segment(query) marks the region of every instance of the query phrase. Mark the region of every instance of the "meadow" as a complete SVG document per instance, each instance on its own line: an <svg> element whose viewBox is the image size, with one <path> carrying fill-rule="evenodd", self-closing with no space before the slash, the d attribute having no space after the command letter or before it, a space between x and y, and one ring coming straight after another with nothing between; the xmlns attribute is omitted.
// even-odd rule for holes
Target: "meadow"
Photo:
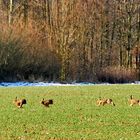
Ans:
<svg viewBox="0 0 140 140"><path fill-rule="evenodd" d="M37 87L1 87L0 90L0 140L46 140L50 139L63 140L61 139L68 140L78 140L82 139L89 140L137 140L140 138L140 106L136 105L131 108L128 104L128 100L130 95L140 99L140 85L94 85L92 86L59 86ZM116 105L115 107L110 105L100 106L96 106L96 100L100 97L107 98L112 98ZM22 107L24 108L17 108L13 103L13 101L16 96L19 98L26 98L27 104ZM47 108L40 104L42 98L54 100L54 104Z"/></svg>

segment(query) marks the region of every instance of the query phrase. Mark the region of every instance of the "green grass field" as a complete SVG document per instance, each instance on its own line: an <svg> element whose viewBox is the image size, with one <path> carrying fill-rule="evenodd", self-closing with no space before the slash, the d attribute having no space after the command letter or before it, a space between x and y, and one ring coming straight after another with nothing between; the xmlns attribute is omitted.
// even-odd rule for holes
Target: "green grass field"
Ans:
<svg viewBox="0 0 140 140"><path fill-rule="evenodd" d="M128 99L130 95L134 95L135 98L140 98L140 85L96 85L94 86L63 86L59 87L55 86L49 87L12 87L0 88L0 140L40 140L55 139L59 140L64 139L74 139L81 140L79 139L92 140L138 140L140 137L140 106L136 106L130 107L128 104ZM99 96L106 98L112 98L117 106L114 106L108 105L101 107L96 106L96 101ZM19 98L26 98L27 102L21 109L17 108L13 103L13 101L16 96ZM40 104L42 98L54 100L54 104L48 108L47 108Z"/></svg>

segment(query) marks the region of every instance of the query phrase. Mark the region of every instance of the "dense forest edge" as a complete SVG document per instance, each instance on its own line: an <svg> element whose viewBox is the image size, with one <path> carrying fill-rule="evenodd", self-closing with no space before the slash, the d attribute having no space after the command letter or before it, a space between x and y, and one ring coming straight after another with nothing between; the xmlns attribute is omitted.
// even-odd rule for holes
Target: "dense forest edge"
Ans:
<svg viewBox="0 0 140 140"><path fill-rule="evenodd" d="M84 81L91 82L126 83L140 80L140 2L137 0L126 1L122 0L50 0L0 0L0 82L7 81L39 81L70 82L75 81L80 82Z"/></svg>

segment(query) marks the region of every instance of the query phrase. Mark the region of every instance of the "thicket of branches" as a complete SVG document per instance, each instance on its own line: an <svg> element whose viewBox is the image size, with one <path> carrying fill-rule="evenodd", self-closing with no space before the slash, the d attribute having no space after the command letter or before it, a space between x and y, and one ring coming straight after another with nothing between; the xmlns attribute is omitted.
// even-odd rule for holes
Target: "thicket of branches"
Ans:
<svg viewBox="0 0 140 140"><path fill-rule="evenodd" d="M121 82L128 82L140 79L140 2L136 0L63 0L0 0L0 81L34 80L61 81L98 81Z"/></svg>

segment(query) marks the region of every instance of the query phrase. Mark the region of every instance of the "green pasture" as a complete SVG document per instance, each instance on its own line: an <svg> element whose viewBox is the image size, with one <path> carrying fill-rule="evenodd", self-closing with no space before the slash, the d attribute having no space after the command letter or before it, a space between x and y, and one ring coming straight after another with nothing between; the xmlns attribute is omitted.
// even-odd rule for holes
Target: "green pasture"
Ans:
<svg viewBox="0 0 140 140"><path fill-rule="evenodd" d="M60 140L78 140L82 139L87 140L140 140L140 106L137 105L132 107L128 106L128 100L130 95L140 99L140 85L94 85L92 86L61 86L39 87L1 87L0 90L0 140L47 140L51 139ZM96 106L96 101L99 96L105 98L112 98L116 105L115 107L110 105L106 105L102 107ZM27 100L27 104L20 109L16 107L13 103L13 101L16 96L19 98L24 98ZM54 104L48 108L47 108L40 104L42 98L54 100Z"/></svg>

